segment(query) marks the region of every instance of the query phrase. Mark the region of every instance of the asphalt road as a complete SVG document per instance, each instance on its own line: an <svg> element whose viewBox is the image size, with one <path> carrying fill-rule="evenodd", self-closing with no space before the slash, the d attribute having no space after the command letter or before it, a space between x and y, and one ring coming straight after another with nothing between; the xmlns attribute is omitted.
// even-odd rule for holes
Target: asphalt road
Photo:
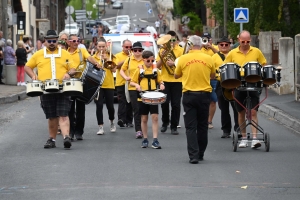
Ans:
<svg viewBox="0 0 300 200"><path fill-rule="evenodd" d="M10 200L15 199L153 199L210 199L214 200L229 199L299 199L300 189L300 181L299 177L300 167L300 139L298 134L262 115L259 116L259 124L271 135L271 145L270 152L264 152L264 144L258 151L250 148L240 149L236 152L232 151L231 139L221 139L220 120L220 110L217 111L213 121L214 128L209 130L209 144L203 161L196 165L189 164L186 146L185 131L182 118L180 123L183 127L179 129L180 134L176 136L171 135L169 130L163 134L159 134L159 140L162 146L162 150L156 150L151 148L145 149L140 148L141 140L135 139L133 128L122 129L118 128L116 133L110 133L106 106L104 110L105 122L104 128L107 134L100 136L95 134L98 129L96 119L94 102L87 106L84 141L74 141L71 150L64 150L61 136L57 137L56 149L44 149L43 146L48 136L47 123L42 110L39 106L38 98L30 98L11 104L0 104L0 159L0 199ZM148 125L151 134L151 121Z"/></svg>

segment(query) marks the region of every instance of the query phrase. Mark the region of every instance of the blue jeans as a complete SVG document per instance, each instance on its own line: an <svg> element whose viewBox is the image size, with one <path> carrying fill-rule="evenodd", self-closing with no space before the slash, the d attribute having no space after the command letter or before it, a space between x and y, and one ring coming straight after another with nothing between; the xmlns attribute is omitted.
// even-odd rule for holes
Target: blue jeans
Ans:
<svg viewBox="0 0 300 200"><path fill-rule="evenodd" d="M210 80L211 88L212 86L212 91L210 95L210 101L217 102L218 100L216 92L216 88L218 81L216 80Z"/></svg>

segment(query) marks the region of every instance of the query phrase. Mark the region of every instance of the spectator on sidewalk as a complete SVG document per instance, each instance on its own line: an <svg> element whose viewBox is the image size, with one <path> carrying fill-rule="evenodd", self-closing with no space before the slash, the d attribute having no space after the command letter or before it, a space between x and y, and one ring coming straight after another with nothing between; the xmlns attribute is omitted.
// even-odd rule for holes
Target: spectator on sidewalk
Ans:
<svg viewBox="0 0 300 200"><path fill-rule="evenodd" d="M92 30L91 28L92 37L97 37L97 31L96 26L93 26Z"/></svg>
<svg viewBox="0 0 300 200"><path fill-rule="evenodd" d="M0 84L4 84L2 81L3 76L2 78L3 66L3 59L4 55L3 52L3 48L5 43L4 42L0 40Z"/></svg>
<svg viewBox="0 0 300 200"><path fill-rule="evenodd" d="M25 50L26 48L27 55L27 59L29 60L33 54L34 50L34 47L30 46L32 45L30 37L24 37L23 39Z"/></svg>
<svg viewBox="0 0 300 200"><path fill-rule="evenodd" d="M18 41L17 46L18 47L15 54L17 59L17 86L26 86L25 82L24 81L24 67L27 61L27 53L25 47L24 49L24 44L22 40Z"/></svg>
<svg viewBox="0 0 300 200"><path fill-rule="evenodd" d="M159 33L160 23L161 22L157 19L155 22L156 31Z"/></svg>
<svg viewBox="0 0 300 200"><path fill-rule="evenodd" d="M6 43L6 45L3 50L4 54L4 64L7 65L14 65L16 64L15 53L14 49L12 47L12 42L9 38Z"/></svg>
<svg viewBox="0 0 300 200"><path fill-rule="evenodd" d="M44 44L45 40L43 36L39 37L37 41L36 48L37 51L43 48L44 46Z"/></svg>
<svg viewBox="0 0 300 200"><path fill-rule="evenodd" d="M167 29L166 20L163 20L163 26L162 27L165 34L166 32L166 27Z"/></svg>

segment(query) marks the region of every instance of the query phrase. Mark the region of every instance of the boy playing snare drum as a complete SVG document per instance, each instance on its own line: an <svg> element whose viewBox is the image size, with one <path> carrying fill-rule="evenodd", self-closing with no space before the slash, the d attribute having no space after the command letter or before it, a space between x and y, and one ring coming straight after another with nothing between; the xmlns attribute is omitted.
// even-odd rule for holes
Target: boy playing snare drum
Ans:
<svg viewBox="0 0 300 200"><path fill-rule="evenodd" d="M142 55L144 65L139 66L134 73L130 83L130 85L135 87L138 92L147 91L153 91L157 89L157 84L159 84L160 91L165 89L159 70L157 73L157 75L153 73L153 63L155 60L153 52L149 51L144 51ZM158 135L158 105L152 105L143 103L139 94L138 96L139 106L139 110L141 117L141 126L143 134L144 139L141 146L143 148L148 148L148 130L147 126L148 118L148 113L150 112L152 120L152 125L153 137L152 148L157 149L162 149L157 139ZM143 69L144 71L143 75L140 75L140 69Z"/></svg>

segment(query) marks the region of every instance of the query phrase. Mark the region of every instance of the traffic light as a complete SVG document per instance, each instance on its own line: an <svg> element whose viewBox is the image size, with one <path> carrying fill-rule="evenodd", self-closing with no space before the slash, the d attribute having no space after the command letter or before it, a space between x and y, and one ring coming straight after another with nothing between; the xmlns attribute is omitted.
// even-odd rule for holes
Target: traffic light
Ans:
<svg viewBox="0 0 300 200"><path fill-rule="evenodd" d="M17 34L22 35L24 35L26 31L26 13L24 12L19 11L18 13L17 11Z"/></svg>

